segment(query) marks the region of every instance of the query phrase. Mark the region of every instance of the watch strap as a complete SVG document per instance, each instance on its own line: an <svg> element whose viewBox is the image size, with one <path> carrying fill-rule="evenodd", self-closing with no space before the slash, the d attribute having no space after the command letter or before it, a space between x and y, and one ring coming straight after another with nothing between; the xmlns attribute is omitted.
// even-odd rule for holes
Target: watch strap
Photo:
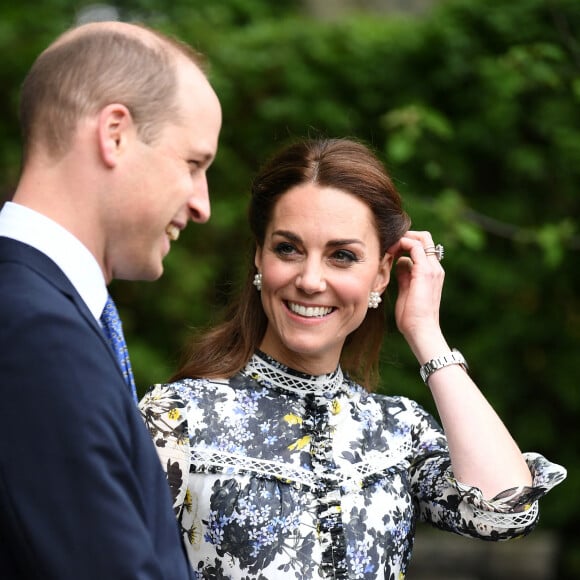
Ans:
<svg viewBox="0 0 580 580"><path fill-rule="evenodd" d="M452 349L451 351L430 360L420 367L419 372L422 379L425 384L428 385L428 380L435 371L450 365L461 365L466 372L468 369L468 365L463 355L456 349Z"/></svg>

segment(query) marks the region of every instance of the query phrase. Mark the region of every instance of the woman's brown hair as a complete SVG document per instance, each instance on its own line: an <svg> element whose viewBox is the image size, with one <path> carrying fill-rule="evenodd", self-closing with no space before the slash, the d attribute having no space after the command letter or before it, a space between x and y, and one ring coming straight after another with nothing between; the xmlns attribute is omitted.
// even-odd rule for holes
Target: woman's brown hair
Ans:
<svg viewBox="0 0 580 580"><path fill-rule="evenodd" d="M323 187L330 187L350 193L365 203L373 212L382 255L409 230L410 220L402 207L401 198L382 164L374 153L362 143L349 139L309 139L292 144L283 149L264 166L253 181L249 211L249 223L256 245L263 246L266 230L277 202L288 190L305 183L313 183ZM245 366L262 341L268 322L262 307L260 296L252 284L256 271L252 261L244 284L236 300L230 303L222 323L194 337L181 367L171 379L176 380L188 377L222 378L232 376ZM378 378L378 362L385 326L385 309L369 309L362 325L347 337L340 360L343 370L369 389L374 387Z"/></svg>

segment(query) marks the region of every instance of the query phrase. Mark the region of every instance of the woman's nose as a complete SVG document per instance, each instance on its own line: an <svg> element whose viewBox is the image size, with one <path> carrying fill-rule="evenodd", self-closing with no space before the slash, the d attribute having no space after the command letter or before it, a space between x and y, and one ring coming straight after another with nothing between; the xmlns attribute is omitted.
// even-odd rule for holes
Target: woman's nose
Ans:
<svg viewBox="0 0 580 580"><path fill-rule="evenodd" d="M304 264L296 279L296 286L308 294L312 294L324 291L326 288L326 282L322 265L313 261L306 261Z"/></svg>

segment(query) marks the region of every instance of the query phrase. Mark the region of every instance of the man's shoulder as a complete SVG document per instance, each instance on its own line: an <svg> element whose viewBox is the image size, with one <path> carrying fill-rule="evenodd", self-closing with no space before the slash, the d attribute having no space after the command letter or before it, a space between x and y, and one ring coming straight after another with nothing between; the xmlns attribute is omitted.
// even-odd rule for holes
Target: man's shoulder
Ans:
<svg viewBox="0 0 580 580"><path fill-rule="evenodd" d="M19 264L23 266L27 266L33 268L42 268L46 267L50 264L55 264L52 260L41 251L33 246L21 241L0 235L0 265Z"/></svg>
<svg viewBox="0 0 580 580"><path fill-rule="evenodd" d="M60 269L51 259L32 247L20 242L6 238L0 237L0 311L10 318L10 314L22 316L22 310L31 313L36 310L57 310L64 313L68 308L75 308L70 298L75 292L73 286Z"/></svg>

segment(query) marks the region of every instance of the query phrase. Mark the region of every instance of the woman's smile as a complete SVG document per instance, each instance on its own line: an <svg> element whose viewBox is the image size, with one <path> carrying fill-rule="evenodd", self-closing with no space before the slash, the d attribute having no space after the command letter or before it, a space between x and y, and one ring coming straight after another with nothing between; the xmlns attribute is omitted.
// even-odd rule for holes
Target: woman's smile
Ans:
<svg viewBox="0 0 580 580"><path fill-rule="evenodd" d="M256 267L262 275L261 301L269 323L261 345L263 351L285 364L290 363L286 355L291 352L294 365L296 354L300 357L303 368L323 372L331 372L338 364L341 350L348 335L360 326L367 314L370 291L382 292L388 282L390 262L382 260L378 236L372 213L368 206L352 194L336 189L308 183L291 189L282 195L277 202L265 236L264 245L256 252Z"/></svg>
<svg viewBox="0 0 580 580"><path fill-rule="evenodd" d="M333 307L317 306L307 306L294 302L285 301L285 303L289 310L293 313L306 318L322 318L333 312L334 308Z"/></svg>

